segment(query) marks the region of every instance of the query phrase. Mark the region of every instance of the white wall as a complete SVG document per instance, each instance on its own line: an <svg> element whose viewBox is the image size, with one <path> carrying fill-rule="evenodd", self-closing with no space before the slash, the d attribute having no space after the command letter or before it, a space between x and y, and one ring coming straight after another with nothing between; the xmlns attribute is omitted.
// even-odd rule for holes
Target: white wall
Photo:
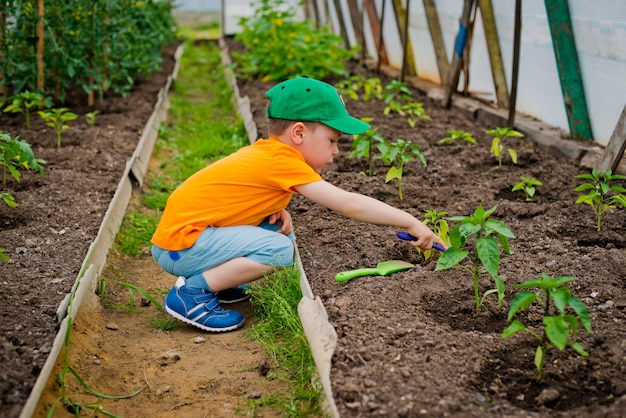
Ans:
<svg viewBox="0 0 626 418"><path fill-rule="evenodd" d="M569 4L581 73L594 138L601 143L608 142L626 101L626 0L570 0ZM550 125L569 130L554 53L544 0L524 0L522 7L522 30L518 87L516 107L517 111L537 118ZM440 83L435 54L422 1L412 0L410 7L409 30L417 72L421 78ZM475 22L472 48L470 56L469 91L495 101L495 93L481 16L479 12ZM515 2L511 0L492 0L505 74L509 90L511 83L513 44L514 10ZM453 60L452 54L464 0L435 0L449 61ZM401 68L402 50L393 12L392 0L386 0L386 16L384 22L384 38L391 66ZM366 36L369 56L376 57L372 34ZM376 4L380 15L383 0L377 0Z"/></svg>
<svg viewBox="0 0 626 418"><path fill-rule="evenodd" d="M626 0L569 0L569 4L581 73L594 139L601 143L608 142L626 102ZM522 7L522 30L518 87L516 107L517 111L541 120L547 124L569 131L544 0L524 0ZM437 83L440 82L435 54L422 1L412 0L410 7L409 32L418 76ZM469 91L495 101L495 92L480 12L475 22L470 64ZM492 0L505 74L509 90L511 84L515 0ZM451 58L464 0L435 0L449 62ZM402 61L402 45L393 10L392 0L385 0L386 8L383 30L384 40L391 66L400 68ZM249 0L225 0L226 25L225 33L234 33L240 30L237 26L238 18L254 14ZM329 23L335 33L341 33L333 0L316 0L323 24ZM353 45L358 42L352 26L347 0L340 0L340 8L343 14L349 41ZM376 58L375 44L367 17L364 13L365 38L368 56ZM177 0L177 3L217 3L209 0ZM383 0L376 0L375 3L380 16ZM298 5L298 0L290 0L293 5ZM362 8L362 0L357 0L358 6ZM326 7L329 11L329 17L324 12Z"/></svg>

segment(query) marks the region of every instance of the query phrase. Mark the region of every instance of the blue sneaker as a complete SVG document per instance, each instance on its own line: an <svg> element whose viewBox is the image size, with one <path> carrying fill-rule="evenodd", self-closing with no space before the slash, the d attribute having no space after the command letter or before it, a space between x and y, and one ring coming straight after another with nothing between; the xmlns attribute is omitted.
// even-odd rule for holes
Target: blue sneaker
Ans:
<svg viewBox="0 0 626 418"><path fill-rule="evenodd" d="M253 288L248 284L242 284L237 286L217 292L216 291L216 295L220 303L228 304L247 300L251 297L247 290Z"/></svg>
<svg viewBox="0 0 626 418"><path fill-rule="evenodd" d="M204 289L192 288L184 285L184 280L179 279L165 298L163 306L166 312L178 319L182 321L195 326L206 331L215 332L222 332L234 330L240 328L244 323L244 318L242 314L238 312L222 308L215 294Z"/></svg>

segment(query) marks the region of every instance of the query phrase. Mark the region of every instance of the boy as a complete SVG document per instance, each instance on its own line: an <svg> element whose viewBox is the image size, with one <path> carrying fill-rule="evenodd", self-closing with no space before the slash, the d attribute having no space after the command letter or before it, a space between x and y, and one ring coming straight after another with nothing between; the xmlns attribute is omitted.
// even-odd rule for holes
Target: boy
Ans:
<svg viewBox="0 0 626 418"><path fill-rule="evenodd" d="M237 329L244 324L243 314L225 309L219 303L230 303L248 299L246 283L260 278L277 268L293 265L295 249L291 215L285 210L293 193L297 193L347 217L367 223L396 226L419 238L411 244L427 251L434 242L444 245L443 241L412 215L372 198L340 189L323 180L319 173L339 153L337 143L342 134L360 134L368 129L369 125L349 115L337 90L329 84L305 76L278 83L266 93L270 101L266 113L269 125L269 139L259 140L215 162L191 176L171 194L152 240L152 256L165 271L180 278L165 298L164 309L177 319L207 331L220 332Z"/></svg>

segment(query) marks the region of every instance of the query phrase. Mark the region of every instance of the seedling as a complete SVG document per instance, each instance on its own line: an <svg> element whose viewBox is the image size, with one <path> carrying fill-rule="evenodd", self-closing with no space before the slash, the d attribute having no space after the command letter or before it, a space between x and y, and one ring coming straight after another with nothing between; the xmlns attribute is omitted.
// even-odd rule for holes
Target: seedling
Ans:
<svg viewBox="0 0 626 418"><path fill-rule="evenodd" d="M359 101L359 93L363 86L365 79L364 75L356 74L346 79L342 80L335 84L335 88L340 92L342 96L347 97L355 101Z"/></svg>
<svg viewBox="0 0 626 418"><path fill-rule="evenodd" d="M536 332L518 320L514 320L503 332L503 338L507 338L518 332L527 332L539 341L535 355L534 362L537 369L537 381L542 379L545 357L548 349L555 347L562 351L568 346L582 356L588 355L581 344L573 340L578 336L579 321L588 332L592 333L590 318L587 308L580 300L572 296L570 290L565 284L578 278L570 276L562 276L553 278L543 272L541 278L533 279L515 286L515 288L537 288L541 289L535 292L524 290L518 293L512 301L507 320L510 321L518 312L526 310L535 302L544 308L543 325L543 332ZM557 314L553 316L551 304L559 310ZM574 314L566 313L568 307ZM570 340L570 334L574 338Z"/></svg>
<svg viewBox="0 0 626 418"><path fill-rule="evenodd" d="M412 95L407 83L396 80L391 80L383 89L383 95L384 102L388 104L392 102L398 102L403 100L407 101L412 99Z"/></svg>
<svg viewBox="0 0 626 418"><path fill-rule="evenodd" d="M383 95L383 89L380 78L373 77L365 80L363 84L363 101L367 102L371 100L378 100L382 99Z"/></svg>
<svg viewBox="0 0 626 418"><path fill-rule="evenodd" d="M14 196L8 193L6 193L2 192L1 194L0 192L0 200L10 207L13 208L17 207L18 205L15 201L15 200Z"/></svg>
<svg viewBox="0 0 626 418"><path fill-rule="evenodd" d="M472 134L461 130L449 130L450 136L443 138L437 142L440 144L449 143L454 143L460 141L464 141L476 145L477 143Z"/></svg>
<svg viewBox="0 0 626 418"><path fill-rule="evenodd" d="M374 77L366 79L363 75L355 74L349 78L338 82L335 86L340 92L342 96L346 96L355 101L359 100L359 95L362 90L362 98L365 102L375 99L381 99L383 90L381 82L379 78Z"/></svg>
<svg viewBox="0 0 626 418"><path fill-rule="evenodd" d="M478 313L486 297L495 293L498 299L498 306L503 302L505 288L503 279L498 274L500 263L500 245L507 254L512 253L509 247L509 240L516 237L505 224L500 221L488 218L495 212L497 205L486 211L480 204L471 216L458 216L447 218L447 220L461 222L450 231L450 246L438 259L435 271L446 270L457 266L467 271L473 278L476 314ZM484 277L492 277L496 288L486 290L481 296L479 289L479 278ZM467 244L467 238L475 236L475 248L472 252L463 249ZM462 263L467 257L471 259L471 267Z"/></svg>
<svg viewBox="0 0 626 418"><path fill-rule="evenodd" d="M87 123L91 126L94 126L96 123L96 116L99 112L98 110L94 110L96 111L89 112L85 114L85 118Z"/></svg>
<svg viewBox="0 0 626 418"><path fill-rule="evenodd" d="M491 146L491 153L497 158L499 167L502 165L502 156L505 149L504 143L507 138L512 137L523 137L524 135L519 132L509 128L496 128L491 130L487 130L486 133L494 136ZM517 153L515 149L510 147L506 149L509 154L511 159L514 164L517 164Z"/></svg>
<svg viewBox="0 0 626 418"><path fill-rule="evenodd" d="M9 257L6 255L5 250L4 248L0 248L0 260L1 260L5 262L9 263L10 261Z"/></svg>
<svg viewBox="0 0 626 418"><path fill-rule="evenodd" d="M58 108L54 109L43 111L38 112L41 118L43 119L47 126L52 127L55 131L57 135L57 147L61 147L61 134L70 127L64 123L77 119L78 115L69 111L69 109L65 108Z"/></svg>
<svg viewBox="0 0 626 418"><path fill-rule="evenodd" d="M6 186L7 176L8 172L19 184L21 177L20 169L31 170L38 170L43 178L44 171L40 164L46 163L44 160L35 158L30 144L25 141L19 139L19 137L13 137L0 131L0 165L3 171L3 186ZM8 201L3 198L3 200Z"/></svg>
<svg viewBox="0 0 626 418"><path fill-rule="evenodd" d="M362 134L354 135L352 146L352 150L349 156L350 160L355 157L362 158L367 158L368 162L368 176L373 176L373 163L372 146L375 142L384 144L385 140L382 135L378 132L376 128L371 128ZM372 118L362 118L363 121L368 123L372 121Z"/></svg>
<svg viewBox="0 0 626 418"><path fill-rule="evenodd" d="M381 153L380 159L391 166L387 172L385 183L394 179L398 179L398 186L399 198L403 199L402 186L403 167L406 163L411 161L417 157L424 166L427 166L427 160L421 152L419 145L399 138L395 143L382 142L376 145Z"/></svg>
<svg viewBox="0 0 626 418"><path fill-rule="evenodd" d="M423 104L418 102L413 102L400 106L400 115L404 116L408 116L408 122L412 129L415 127L417 122L419 119L426 120L432 120L425 112L423 108Z"/></svg>
<svg viewBox="0 0 626 418"><path fill-rule="evenodd" d="M425 209L424 222L423 220L424 225L430 225L433 232L443 240L447 247L450 245L449 230L449 226L445 217L449 213L444 211L439 212L436 210L431 210ZM424 259L429 260L432 256L434 250L427 250L423 251ZM416 248L420 253L421 251L418 246Z"/></svg>
<svg viewBox="0 0 626 418"><path fill-rule="evenodd" d="M50 103L49 99L46 99L41 93L25 91L9 98L10 103L4 110L4 112L21 113L24 115L27 129L30 129L30 115L32 107L49 107Z"/></svg>
<svg viewBox="0 0 626 418"><path fill-rule="evenodd" d="M582 184L575 188L575 192L581 192L588 191L588 193L579 196L575 203L584 203L590 205L593 209L596 215L597 232L601 232L601 222L602 216L606 211L615 209L619 203L622 207L626 207L626 189L619 185L609 183L619 180L626 180L625 176L613 174L611 170L601 173L594 168L591 174L580 174L575 177L581 179L590 180L590 182Z"/></svg>
<svg viewBox="0 0 626 418"><path fill-rule="evenodd" d="M531 201L536 191L536 187L542 186L543 184L542 182L534 178L529 178L522 176L520 178L521 181L517 183L513 186L512 191L524 190L526 201Z"/></svg>

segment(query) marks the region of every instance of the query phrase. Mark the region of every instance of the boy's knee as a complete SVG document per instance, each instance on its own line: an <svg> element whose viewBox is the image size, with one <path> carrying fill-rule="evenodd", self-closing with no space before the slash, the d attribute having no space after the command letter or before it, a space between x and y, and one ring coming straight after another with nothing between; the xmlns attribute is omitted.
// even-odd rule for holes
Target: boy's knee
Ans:
<svg viewBox="0 0 626 418"><path fill-rule="evenodd" d="M293 265L294 261L295 251L295 245L293 240L286 236L281 234L277 234L275 240L273 260L272 264L276 266L289 266Z"/></svg>

